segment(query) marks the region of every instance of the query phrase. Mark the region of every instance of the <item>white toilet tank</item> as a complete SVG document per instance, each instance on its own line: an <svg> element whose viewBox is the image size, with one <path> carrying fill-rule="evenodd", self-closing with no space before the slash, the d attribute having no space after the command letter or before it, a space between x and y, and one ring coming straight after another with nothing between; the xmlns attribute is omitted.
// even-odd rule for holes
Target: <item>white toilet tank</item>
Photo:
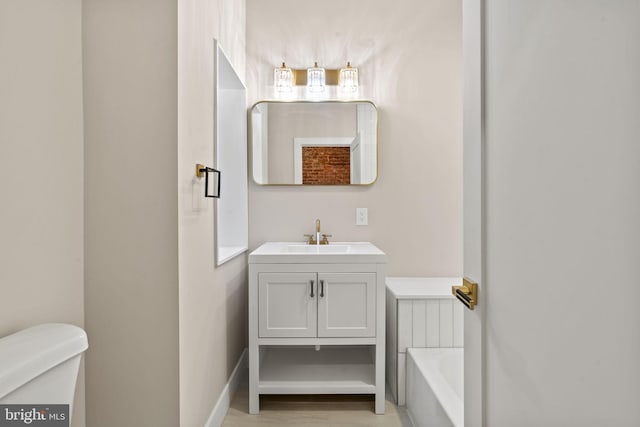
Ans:
<svg viewBox="0 0 640 427"><path fill-rule="evenodd" d="M0 339L0 404L68 404L71 411L80 361L82 354L88 347L87 336L83 329L73 325L51 323L31 327Z"/></svg>

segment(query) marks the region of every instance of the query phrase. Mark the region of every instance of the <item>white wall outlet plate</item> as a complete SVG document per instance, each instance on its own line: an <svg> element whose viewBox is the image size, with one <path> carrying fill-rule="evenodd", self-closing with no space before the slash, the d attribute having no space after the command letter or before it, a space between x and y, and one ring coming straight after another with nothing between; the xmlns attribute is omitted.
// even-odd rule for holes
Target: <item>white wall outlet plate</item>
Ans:
<svg viewBox="0 0 640 427"><path fill-rule="evenodd" d="M366 208L356 208L356 225L368 225L368 209Z"/></svg>

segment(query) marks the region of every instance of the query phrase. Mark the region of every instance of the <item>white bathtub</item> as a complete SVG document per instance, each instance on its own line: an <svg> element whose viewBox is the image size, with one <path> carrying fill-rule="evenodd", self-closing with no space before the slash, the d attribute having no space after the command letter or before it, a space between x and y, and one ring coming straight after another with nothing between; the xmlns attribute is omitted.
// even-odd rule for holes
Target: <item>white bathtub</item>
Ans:
<svg viewBox="0 0 640 427"><path fill-rule="evenodd" d="M408 348L406 390L406 406L415 427L464 427L464 416L463 389L464 385L463 364L464 348Z"/></svg>

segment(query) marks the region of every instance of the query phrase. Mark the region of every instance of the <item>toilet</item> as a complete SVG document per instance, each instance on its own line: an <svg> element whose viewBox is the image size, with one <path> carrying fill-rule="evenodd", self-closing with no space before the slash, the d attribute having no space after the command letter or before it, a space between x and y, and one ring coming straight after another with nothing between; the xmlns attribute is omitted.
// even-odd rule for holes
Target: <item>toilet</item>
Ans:
<svg viewBox="0 0 640 427"><path fill-rule="evenodd" d="M71 412L79 366L82 354L88 347L87 335L84 330L74 325L50 323L28 328L0 339L0 405L9 404L68 404Z"/></svg>

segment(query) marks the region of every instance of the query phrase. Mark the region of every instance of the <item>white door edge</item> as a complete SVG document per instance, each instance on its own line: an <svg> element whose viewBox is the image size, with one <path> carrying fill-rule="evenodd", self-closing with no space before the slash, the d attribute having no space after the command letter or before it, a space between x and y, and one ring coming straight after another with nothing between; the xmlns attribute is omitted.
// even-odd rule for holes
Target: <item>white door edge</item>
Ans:
<svg viewBox="0 0 640 427"><path fill-rule="evenodd" d="M463 0L463 197L463 266L464 276L479 284L478 304L473 311L465 309L464 320L464 341L465 351L464 374L464 411L465 427L479 427L485 425L485 401L484 397L485 371L484 349L485 345L484 314L487 304L487 294L484 282L484 190L483 184L484 180L483 150L484 138L484 68L483 60L484 50L484 0Z"/></svg>

